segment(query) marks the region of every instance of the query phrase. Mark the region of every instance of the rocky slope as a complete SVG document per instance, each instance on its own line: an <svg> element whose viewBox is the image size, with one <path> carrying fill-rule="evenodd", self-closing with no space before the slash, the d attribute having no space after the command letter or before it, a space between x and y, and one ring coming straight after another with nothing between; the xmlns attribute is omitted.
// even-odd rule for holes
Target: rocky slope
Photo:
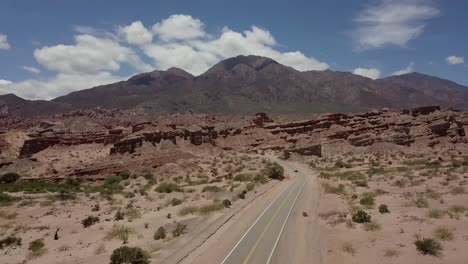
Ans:
<svg viewBox="0 0 468 264"><path fill-rule="evenodd" d="M339 113L322 115L317 118L283 122L276 122L265 113L260 113L249 119L232 120L206 115L173 116L168 118L151 120L148 116L127 116L127 121L123 122L125 113L116 110L112 111L100 109L73 112L69 114L44 118L40 122L22 121L13 128L0 131L0 172L15 171L31 177L60 178L75 176L90 178L101 177L131 168L135 170L157 166L161 161L175 157L192 156L197 154L208 155L214 152L227 151L253 153L262 153L266 151L278 151L287 159L292 155L321 156L366 152L377 153L421 153L442 149L465 150L468 142L466 135L468 131L468 113L447 109L442 109L438 106L430 106L396 112L383 109L355 114L347 114ZM75 121L85 116L88 124L84 127L76 126Z"/></svg>
<svg viewBox="0 0 468 264"><path fill-rule="evenodd" d="M335 112L356 112L382 108L400 109L430 105L440 105L444 107L468 108L468 88L440 78L414 73L374 80L349 73L328 71L310 71L302 72L280 64L269 58L254 56L237 56L220 62L199 76L194 76L180 69L175 68L136 75L128 80L71 93L48 102L44 101L27 101L10 95L0 96L0 113L17 115L24 117L66 112L72 109L82 109L99 107L121 109L156 115L192 112L228 115L251 115L257 112L267 112L273 115L306 115L312 113Z"/></svg>

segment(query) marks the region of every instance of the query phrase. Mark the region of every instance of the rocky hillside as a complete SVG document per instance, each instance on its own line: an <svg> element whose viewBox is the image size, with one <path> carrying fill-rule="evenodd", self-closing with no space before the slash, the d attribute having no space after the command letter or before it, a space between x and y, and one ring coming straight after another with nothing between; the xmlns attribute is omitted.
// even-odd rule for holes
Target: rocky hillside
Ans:
<svg viewBox="0 0 468 264"><path fill-rule="evenodd" d="M335 112L356 112L379 108L401 109L429 105L438 105L463 109L468 109L468 88L440 78L414 73L374 80L349 73L329 71L310 71L302 72L280 64L269 58L254 56L239 56L219 62L200 76L194 76L180 69L172 68L165 71L155 71L134 76L128 80L71 93L48 102L42 101L20 101L0 96L0 107L3 113L13 113L24 117L42 114L59 113L77 109L101 107L108 108L129 109L148 114L157 114L194 112L227 115L244 115L259 112L268 112L274 115L281 114L306 115L312 113Z"/></svg>

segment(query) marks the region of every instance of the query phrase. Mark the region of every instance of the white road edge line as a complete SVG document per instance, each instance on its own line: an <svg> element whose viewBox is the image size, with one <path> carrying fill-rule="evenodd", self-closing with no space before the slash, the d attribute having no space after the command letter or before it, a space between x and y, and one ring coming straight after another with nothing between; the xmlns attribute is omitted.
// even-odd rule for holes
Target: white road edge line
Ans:
<svg viewBox="0 0 468 264"><path fill-rule="evenodd" d="M277 238L267 261L266 264L269 264L276 248L282 233L288 220L294 206L307 180L305 177L304 183L302 185L300 190L296 196L294 201L283 224L283 225Z"/></svg>
<svg viewBox="0 0 468 264"><path fill-rule="evenodd" d="M256 220L244 234L241 238L228 254L223 260L221 263L222 264L226 263L225 262L230 256L242 241L246 236L249 232L255 225L266 212L279 198L284 193L293 185L291 184L280 193L268 206Z"/></svg>

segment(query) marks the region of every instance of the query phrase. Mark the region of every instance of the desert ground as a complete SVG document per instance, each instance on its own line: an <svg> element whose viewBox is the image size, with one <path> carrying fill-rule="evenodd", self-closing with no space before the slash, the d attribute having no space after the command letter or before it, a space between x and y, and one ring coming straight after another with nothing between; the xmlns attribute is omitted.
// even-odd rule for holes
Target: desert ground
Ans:
<svg viewBox="0 0 468 264"><path fill-rule="evenodd" d="M234 121L202 115L175 116L158 120L99 109L73 113L68 115L22 121L4 119L10 128L0 131L0 263L124 263L129 256L143 263L221 263L280 195L300 180L304 180L303 188L296 188L297 197L279 223L265 221L267 236L278 237L272 251L262 254L272 263L406 263L457 263L468 257L464 249L468 243L468 194L466 187L468 176L468 152L466 136L467 113L430 107L400 112L376 111L353 115L327 114L310 120L274 121L264 113Z"/></svg>

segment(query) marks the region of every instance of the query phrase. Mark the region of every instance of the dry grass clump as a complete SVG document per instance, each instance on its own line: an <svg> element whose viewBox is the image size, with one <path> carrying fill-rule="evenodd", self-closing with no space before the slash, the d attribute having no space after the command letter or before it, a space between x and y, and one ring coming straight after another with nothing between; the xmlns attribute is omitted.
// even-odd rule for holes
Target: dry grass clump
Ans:
<svg viewBox="0 0 468 264"><path fill-rule="evenodd" d="M430 209L427 214L428 217L430 218L439 219L443 217L445 213L446 212L438 209Z"/></svg>
<svg viewBox="0 0 468 264"><path fill-rule="evenodd" d="M219 202L213 202L213 203L205 205L199 206L187 206L180 209L178 213L179 216L185 216L189 214L197 214L206 215L212 213L216 211L222 210L225 206L223 203Z"/></svg>
<svg viewBox="0 0 468 264"><path fill-rule="evenodd" d="M341 194L345 194L345 186L342 184L340 184L337 186L330 185L329 183L325 183L321 186L323 186L326 193L341 195Z"/></svg>
<svg viewBox="0 0 468 264"><path fill-rule="evenodd" d="M363 227L366 232L369 231L378 231L382 229L381 225L374 220L373 220L368 223L364 223L363 226Z"/></svg>
<svg viewBox="0 0 468 264"><path fill-rule="evenodd" d="M357 252L356 248L355 248L351 242L344 242L342 246L343 251L354 256Z"/></svg>
<svg viewBox="0 0 468 264"><path fill-rule="evenodd" d="M449 241L454 239L454 230L453 228L449 228L442 226L434 230L434 236L439 239L445 241Z"/></svg>
<svg viewBox="0 0 468 264"><path fill-rule="evenodd" d="M108 231L105 238L109 240L113 239L117 239L122 240L124 244L127 243L130 235L131 234L135 232L134 230L123 225L119 225L121 226L116 226L112 227L112 229Z"/></svg>

